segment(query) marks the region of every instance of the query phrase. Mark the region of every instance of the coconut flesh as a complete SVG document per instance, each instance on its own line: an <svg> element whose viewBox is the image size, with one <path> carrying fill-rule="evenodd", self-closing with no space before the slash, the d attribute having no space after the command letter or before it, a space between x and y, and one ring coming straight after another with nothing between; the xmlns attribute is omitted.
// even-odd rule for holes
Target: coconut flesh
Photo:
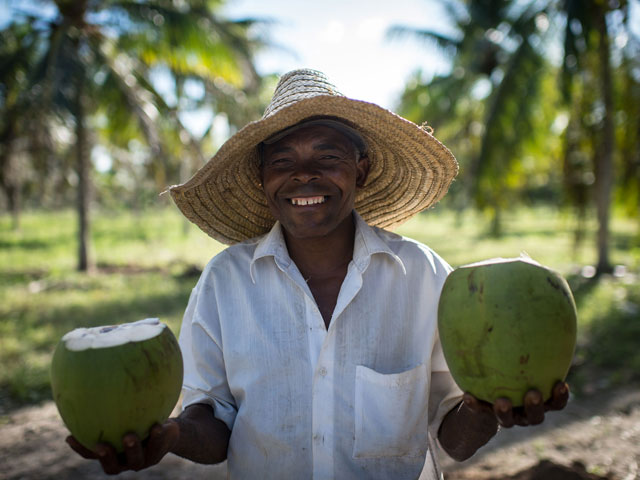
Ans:
<svg viewBox="0 0 640 480"><path fill-rule="evenodd" d="M492 403L500 397L509 398L514 406L522 406L525 393L531 389L539 389L545 400L550 399L555 382L565 379L572 361L576 340L577 310L568 283L557 273L524 256L524 258L498 258L459 267L450 274L445 282L439 301L438 314L439 332L444 354L454 379L461 389L470 393L482 400Z"/></svg>
<svg viewBox="0 0 640 480"><path fill-rule="evenodd" d="M51 371L51 381L53 396L64 423L77 440L91 450L100 442L111 443L119 451L123 451L121 436L131 432L135 433L142 439L147 437L150 427L166 420L177 402L181 388L183 373L182 357L176 338L168 327L156 318L118 325L76 329L64 335L60 341L53 356Z"/></svg>

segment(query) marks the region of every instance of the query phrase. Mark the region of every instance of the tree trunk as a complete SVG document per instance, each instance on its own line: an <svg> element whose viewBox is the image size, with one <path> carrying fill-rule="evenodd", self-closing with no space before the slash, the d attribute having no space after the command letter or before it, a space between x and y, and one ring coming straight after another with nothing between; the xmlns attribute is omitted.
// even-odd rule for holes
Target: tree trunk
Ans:
<svg viewBox="0 0 640 480"><path fill-rule="evenodd" d="M19 167L16 163L15 150L15 139L16 135L15 126L17 122L17 112L15 108L10 108L6 115L6 126L0 136L0 186L5 192L7 199L7 205L12 217L12 226L14 231L18 231L20 227L21 200L22 190L22 182L21 173Z"/></svg>
<svg viewBox="0 0 640 480"><path fill-rule="evenodd" d="M615 147L614 128L613 119L614 115L612 78L608 30L606 22L606 7L599 8L597 23L599 34L599 43L598 50L599 56L601 95L605 110L602 126L601 148L596 160L595 168L596 180L595 190L598 225L597 242L598 259L597 268L597 274L610 273L612 268L609 258L609 228L611 195L613 180L613 152Z"/></svg>
<svg viewBox="0 0 640 480"><path fill-rule="evenodd" d="M19 185L13 185L6 188L7 194L8 206L11 213L12 219L12 227L13 231L20 231L20 224L21 202L21 190Z"/></svg>
<svg viewBox="0 0 640 480"><path fill-rule="evenodd" d="M77 85L76 102L76 143L75 147L76 159L76 167L78 179L77 209L78 219L78 271L91 272L94 268L94 264L90 250L90 223L89 219L90 213L91 185L90 173L91 167L89 142L86 124L86 101L85 86L82 78L80 78Z"/></svg>

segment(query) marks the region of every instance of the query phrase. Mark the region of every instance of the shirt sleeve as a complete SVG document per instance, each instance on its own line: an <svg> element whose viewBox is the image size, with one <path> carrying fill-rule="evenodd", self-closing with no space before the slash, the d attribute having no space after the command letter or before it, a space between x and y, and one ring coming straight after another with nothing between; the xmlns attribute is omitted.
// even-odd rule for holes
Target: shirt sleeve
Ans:
<svg viewBox="0 0 640 480"><path fill-rule="evenodd" d="M181 327L179 341L183 356L184 368L184 376L182 394L183 398L182 405L183 410L190 405L198 403L204 403L213 407L215 417L224 422L231 431L237 412L235 401L228 385L221 340L220 327L215 290L207 280L207 269L201 278L191 294Z"/></svg>

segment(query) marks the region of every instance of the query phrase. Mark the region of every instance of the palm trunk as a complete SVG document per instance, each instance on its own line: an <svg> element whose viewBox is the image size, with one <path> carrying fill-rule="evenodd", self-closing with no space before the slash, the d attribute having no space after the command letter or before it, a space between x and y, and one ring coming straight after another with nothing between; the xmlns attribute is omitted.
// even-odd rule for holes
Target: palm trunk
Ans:
<svg viewBox="0 0 640 480"><path fill-rule="evenodd" d="M615 145L613 118L614 114L612 76L610 60L609 38L606 22L606 9L601 7L598 17L599 43L599 55L601 90L601 97L604 103L605 111L602 128L602 140L600 152L596 160L596 182L595 189L598 224L597 243L598 258L597 269L597 274L610 273L612 269L609 258L609 229L611 194L613 179L613 153Z"/></svg>
<svg viewBox="0 0 640 480"><path fill-rule="evenodd" d="M16 125L18 121L16 108L10 108L6 114L6 125L0 136L0 143L2 147L0 150L0 186L5 192L7 200L7 205L12 217L12 226L14 231L18 231L20 227L21 197L22 191L22 180L18 165L16 163L15 153Z"/></svg>
<svg viewBox="0 0 640 480"><path fill-rule="evenodd" d="M83 80L79 78L77 88L76 99L77 103L76 108L76 167L78 179L77 211L78 217L78 271L90 272L94 269L94 265L90 252L90 200L91 196L90 173L90 152L87 128L86 127L86 101L85 86Z"/></svg>

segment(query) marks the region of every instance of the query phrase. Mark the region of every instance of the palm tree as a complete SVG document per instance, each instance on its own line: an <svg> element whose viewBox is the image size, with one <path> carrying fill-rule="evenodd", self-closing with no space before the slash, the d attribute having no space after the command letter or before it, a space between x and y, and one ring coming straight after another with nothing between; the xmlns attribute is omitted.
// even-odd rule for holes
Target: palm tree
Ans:
<svg viewBox="0 0 640 480"><path fill-rule="evenodd" d="M621 159L620 172L621 184L618 194L618 199L628 216L635 219L640 227L640 219L637 214L640 209L640 82L633 72L640 72L640 38L630 37L625 47L623 60L613 77L619 79L619 87L621 94L618 99L618 111L622 112L624 123L624 129L620 137L619 149Z"/></svg>
<svg viewBox="0 0 640 480"><path fill-rule="evenodd" d="M501 212L510 202L508 174L519 164L528 135L534 125L540 86L548 69L542 52L534 43L543 32L539 21L541 12L536 5L517 5L510 1L472 0L464 3L453 0L443 0L442 4L449 17L449 23L455 27L455 34L447 36L430 30L419 30L396 27L389 32L393 35L409 34L435 43L453 54L453 64L450 74L438 77L428 86L434 86L437 92L448 91L444 111L430 108L428 114L433 118L446 118L457 114L458 110L472 105L476 115L462 115L474 122L476 134L469 129L458 130L479 138L476 148L468 152L462 180L466 199L475 201L476 206L491 213L491 234L498 235L501 230ZM480 85L489 92L483 98L471 92ZM478 102L483 107L478 119ZM401 109L408 108L407 103L403 103Z"/></svg>
<svg viewBox="0 0 640 480"><path fill-rule="evenodd" d="M28 81L23 82L17 95L20 100L14 106L17 116L35 118L44 130L49 122L56 121L64 125L73 125L75 168L77 179L78 245L78 269L85 271L94 267L90 250L91 151L97 136L96 123L98 113L103 124L101 140L118 145L132 138L144 138L158 182L166 181L168 170L179 164L183 155L201 157L199 142L182 123L180 117L182 93L172 105L164 99L154 85L153 75L161 71L178 85L188 79L201 82L221 98L244 89L256 88L260 81L252 63L252 54L260 44L259 39L252 39L249 33L252 21L235 22L222 19L216 13L222 1L193 0L189 2L166 0L56 0L42 3L48 8L36 9L14 6L12 23L6 29L29 28L34 32L29 38L39 55L29 69ZM187 147L172 159L164 133L173 131ZM18 42L10 53L18 58L26 46ZM9 107L5 98L4 110Z"/></svg>
<svg viewBox="0 0 640 480"><path fill-rule="evenodd" d="M34 32L32 26L28 24L14 24L0 32L0 70L2 77L0 81L0 185L6 196L8 206L12 215L14 229L18 229L20 222L20 211L22 200L22 178L24 174L19 164L19 158L22 148L20 139L28 135L29 130L25 128L26 122L19 121L22 107L28 100L28 95L34 93L24 90L22 85L35 64L37 56L37 44L34 40Z"/></svg>
<svg viewBox="0 0 640 480"><path fill-rule="evenodd" d="M561 11L566 17L564 36L564 54L562 71L563 91L566 99L571 103L573 95L572 85L576 82L585 82L584 73L589 72L599 81L596 87L598 94L591 106L602 110L601 120L596 131L595 142L592 148L593 156L593 167L595 175L595 200L598 223L597 242L598 259L596 269L597 274L610 273L613 269L609 258L610 240L609 228L614 172L615 133L614 128L614 89L612 71L610 35L607 17L612 10L619 9L626 13L628 6L626 2L611 8L608 3L597 0L586 2L575 0L565 0L560 6ZM588 64L588 54L597 59L592 66ZM566 158L575 151L569 147Z"/></svg>
<svg viewBox="0 0 640 480"><path fill-rule="evenodd" d="M467 161L465 178L467 191L480 207L490 207L494 216L494 233L499 230L499 210L507 203L505 178L517 165L523 145L530 141L533 133L534 112L538 105L548 101L541 95L540 84L551 70L544 45L557 45L558 38L563 38L562 89L566 107L571 114L569 126L565 132L565 172L569 195L582 212L586 211L588 175L576 175L574 163L584 164L585 145L589 146L595 178L595 200L598 222L597 246L598 250L597 273L611 272L609 256L609 218L614 176L615 131L614 118L614 82L612 72L610 22L612 11L616 10L628 19L628 2L622 1L615 4L601 0L556 0L521 2L493 2L474 0L462 3L455 0L442 0L458 33L448 37L435 32L396 28L392 33L409 33L434 41L437 45L455 50L451 75L434 79L436 90L442 90L439 84L444 82L461 87L473 85L481 78L489 79L491 86L490 93L483 102L485 112L480 145ZM600 119L588 133L580 118L587 109ZM463 92L458 101L468 103L469 94ZM575 83L580 87L581 97L577 98L574 88ZM626 138L636 138L638 132L631 132ZM455 111L456 105L453 99L451 110ZM627 32L632 37L631 28L627 25ZM467 77L462 83L459 77Z"/></svg>

